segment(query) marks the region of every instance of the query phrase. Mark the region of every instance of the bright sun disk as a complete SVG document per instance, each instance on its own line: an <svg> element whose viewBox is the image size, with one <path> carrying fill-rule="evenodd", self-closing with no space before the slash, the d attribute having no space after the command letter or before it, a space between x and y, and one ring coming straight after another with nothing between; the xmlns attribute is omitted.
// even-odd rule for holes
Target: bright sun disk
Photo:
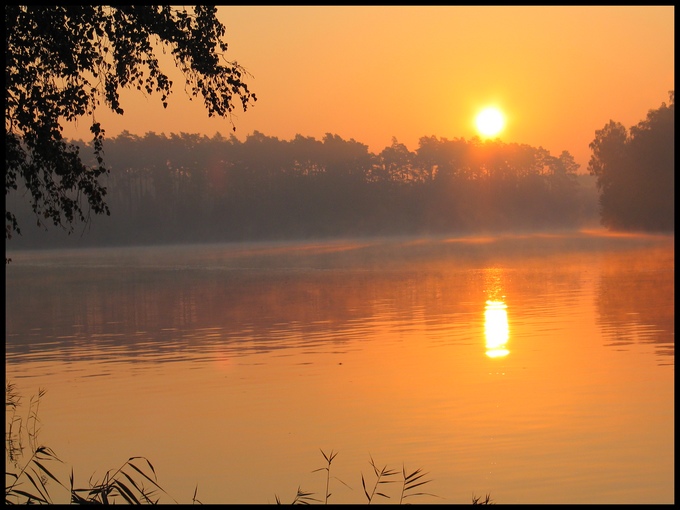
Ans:
<svg viewBox="0 0 680 510"><path fill-rule="evenodd" d="M503 129L505 122L504 117L500 110L494 107L488 107L481 111L476 118L476 127L480 134L486 137L491 137L496 135Z"/></svg>

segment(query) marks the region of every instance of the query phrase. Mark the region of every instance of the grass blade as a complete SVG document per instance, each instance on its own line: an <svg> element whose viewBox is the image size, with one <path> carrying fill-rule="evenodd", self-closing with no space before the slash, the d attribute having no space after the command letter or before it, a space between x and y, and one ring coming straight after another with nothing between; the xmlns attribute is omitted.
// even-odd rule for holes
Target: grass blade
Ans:
<svg viewBox="0 0 680 510"><path fill-rule="evenodd" d="M44 485L38 476L38 480L40 481L40 485L39 486L28 471L23 472L29 480L39 493L40 495L40 500L45 502L49 502L49 497L46 493L45 494L41 488L41 485L44 489ZM35 473L36 475L37 477L37 473Z"/></svg>
<svg viewBox="0 0 680 510"><path fill-rule="evenodd" d="M123 471L122 473L129 481L132 485L139 493L144 494L143 489L140 488L134 480L128 474ZM123 485L125 489L129 491L131 496L135 499L136 504L139 504L139 501L137 499L127 487ZM121 483L120 481L117 482Z"/></svg>
<svg viewBox="0 0 680 510"><path fill-rule="evenodd" d="M138 472L139 473L157 487L162 490L163 490L158 484L156 481L151 478L139 468L135 465L128 461L128 465Z"/></svg>
<svg viewBox="0 0 680 510"><path fill-rule="evenodd" d="M361 478L363 489L368 501L370 502L371 501L371 497L369 495L367 491L365 482L364 477L362 472L361 477Z"/></svg>
<svg viewBox="0 0 680 510"><path fill-rule="evenodd" d="M16 494L21 495L27 498L28 502L33 501L37 501L45 504L49 504L49 502L39 497L19 489L15 489L13 492Z"/></svg>
<svg viewBox="0 0 680 510"><path fill-rule="evenodd" d="M119 480L116 480L114 483L118 489L118 491L123 498L130 504L140 504L139 500L135 496L129 488Z"/></svg>
<svg viewBox="0 0 680 510"><path fill-rule="evenodd" d="M34 458L33 463L36 465L46 474L57 483L63 487L64 487L62 483L43 465L35 459Z"/></svg>

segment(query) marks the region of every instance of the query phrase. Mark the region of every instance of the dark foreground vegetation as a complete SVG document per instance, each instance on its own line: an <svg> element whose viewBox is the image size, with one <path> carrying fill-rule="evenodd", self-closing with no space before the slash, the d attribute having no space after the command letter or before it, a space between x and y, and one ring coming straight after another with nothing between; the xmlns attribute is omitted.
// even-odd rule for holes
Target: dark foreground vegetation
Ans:
<svg viewBox="0 0 680 510"><path fill-rule="evenodd" d="M55 485L70 494L70 504L155 504L167 499L174 503L179 503L159 485L154 466L145 457L131 457L116 469L108 470L100 481L90 479L87 487L79 488L74 484L74 473L72 467L67 485L56 473L55 465L63 463L52 449L39 443L40 422L38 415L40 400L45 394L45 390L39 390L38 395L31 398L26 415L20 413L21 398L14 384L6 381L6 493L5 504L53 504L52 489ZM421 490L430 481L422 470L407 471L405 467L399 470L377 465L371 456L370 461L372 475L361 474L362 487L366 505L381 499L398 504L408 504L414 498L424 496L439 497ZM331 480L347 485L341 480L331 474L331 466L338 453L333 451L327 453L321 450L325 462L324 466L313 471L326 471L324 494L308 492L298 487L295 495L290 502L282 501L276 496L276 503L305 504L332 502ZM489 494L482 498L473 494L471 504L493 504ZM192 504L200 504L197 485L192 497Z"/></svg>

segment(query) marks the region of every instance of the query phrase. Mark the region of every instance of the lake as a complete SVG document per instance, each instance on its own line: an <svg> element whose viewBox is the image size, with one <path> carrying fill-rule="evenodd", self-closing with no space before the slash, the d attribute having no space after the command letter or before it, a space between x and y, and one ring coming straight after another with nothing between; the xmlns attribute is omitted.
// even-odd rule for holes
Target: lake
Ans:
<svg viewBox="0 0 680 510"><path fill-rule="evenodd" d="M324 499L327 465L322 453L338 452L331 465L330 503L366 503L361 478L370 489L376 479L370 462L400 471L422 468L431 482L417 489L432 494L409 498L412 503L470 503L472 496L490 495L495 503L674 503L674 236L613 234L597 231L469 237L407 238L6 252L13 260L6 268L6 378L17 385L26 410L29 398L45 388L39 409L41 442L51 447L66 464L56 469L67 483L71 466L80 487L138 455L152 462L160 485L169 493L160 502L191 503L195 488L201 503L291 503L298 487ZM374 502L399 502L399 483L382 486L388 497ZM54 500L68 501L68 494L52 482Z"/></svg>

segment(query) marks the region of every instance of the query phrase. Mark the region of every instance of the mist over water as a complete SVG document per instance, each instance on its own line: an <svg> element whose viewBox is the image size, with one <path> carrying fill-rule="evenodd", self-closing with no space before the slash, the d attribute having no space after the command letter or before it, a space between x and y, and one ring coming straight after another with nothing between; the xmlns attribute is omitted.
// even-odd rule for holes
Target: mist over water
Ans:
<svg viewBox="0 0 680 510"><path fill-rule="evenodd" d="M181 502L189 502L197 483L199 499L205 503L275 503L275 494L288 503L298 486L321 495L323 478L312 470L324 465L319 449L339 451L333 473L353 488L333 487L336 503L363 503L360 475L370 473L369 457L398 469L423 467L434 481L425 487L440 498L422 498L423 503L469 503L471 494L490 494L497 503L662 503L673 502L674 236L618 234L581 231L479 236L400 237L8 252L14 261L6 267L6 372L27 396L42 386L49 390L41 405L42 440L54 448L84 485L89 476L117 466L132 455L144 455L154 464L162 486Z"/></svg>

